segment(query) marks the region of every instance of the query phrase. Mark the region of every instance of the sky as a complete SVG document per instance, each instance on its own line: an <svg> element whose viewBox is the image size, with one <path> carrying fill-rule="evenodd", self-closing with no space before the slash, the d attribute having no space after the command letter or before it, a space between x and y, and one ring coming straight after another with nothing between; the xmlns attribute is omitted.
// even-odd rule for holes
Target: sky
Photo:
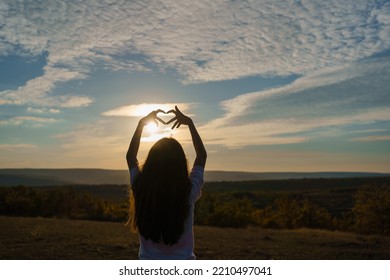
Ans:
<svg viewBox="0 0 390 280"><path fill-rule="evenodd" d="M206 170L272 172L351 171L390 172L390 1L328 0L281 1L277 0L229 1L222 0L142 1L88 0L84 1L26 0L0 0L0 168L89 168L126 169L125 153L139 118L156 109L167 111L176 105L193 119L208 151ZM173 130L161 123L157 128L149 126L144 129L139 156L141 163L154 141L162 137L174 137L182 143L190 164L195 157L188 128L184 126ZM169 119L172 115L160 113L161 118Z"/></svg>

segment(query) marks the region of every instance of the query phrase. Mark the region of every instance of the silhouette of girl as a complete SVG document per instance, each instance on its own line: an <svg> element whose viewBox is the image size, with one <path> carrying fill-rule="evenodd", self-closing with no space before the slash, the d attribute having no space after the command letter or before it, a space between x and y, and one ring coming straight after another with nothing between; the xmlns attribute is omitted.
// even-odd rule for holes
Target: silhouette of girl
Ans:
<svg viewBox="0 0 390 280"><path fill-rule="evenodd" d="M140 240L139 259L195 259L194 248L193 220L194 204L200 197L203 184L204 170L207 154L202 141L191 118L185 115L175 105L175 109L166 113L172 113L176 116L166 123L156 115L163 110L155 110L140 120L132 138L126 157L129 169L133 202L130 221L134 229L138 229ZM137 155L144 126L151 122L157 123L157 121L167 124L174 122L172 129L187 125L191 134L193 145L195 149L196 157L191 172L189 173L185 154L182 147L178 141L172 138L163 138L156 142L150 150L142 169L138 165Z"/></svg>

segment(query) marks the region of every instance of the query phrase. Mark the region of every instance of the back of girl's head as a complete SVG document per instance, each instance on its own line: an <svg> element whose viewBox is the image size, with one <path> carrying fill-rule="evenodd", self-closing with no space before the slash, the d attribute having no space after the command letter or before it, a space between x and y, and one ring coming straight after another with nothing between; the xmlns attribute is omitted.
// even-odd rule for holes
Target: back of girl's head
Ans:
<svg viewBox="0 0 390 280"><path fill-rule="evenodd" d="M176 140L172 138L162 138L154 144L150 150L147 158L143 167L143 172L147 173L152 172L155 177L157 175L163 177L174 174L179 175L185 174L188 176L187 160L183 149L180 143Z"/></svg>
<svg viewBox="0 0 390 280"><path fill-rule="evenodd" d="M155 242L163 242L170 245L176 243L184 230L184 224L189 212L189 196L191 188L188 173L187 160L183 149L179 142L172 138L163 138L154 144L149 153L140 173L134 182L134 186L132 187L135 200L135 225L139 231L146 239L150 239Z"/></svg>

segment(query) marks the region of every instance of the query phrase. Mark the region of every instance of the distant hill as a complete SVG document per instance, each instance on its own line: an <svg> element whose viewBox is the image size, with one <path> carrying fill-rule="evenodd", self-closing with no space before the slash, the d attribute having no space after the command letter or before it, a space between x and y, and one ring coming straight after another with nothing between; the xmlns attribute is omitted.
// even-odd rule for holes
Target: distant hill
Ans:
<svg viewBox="0 0 390 280"><path fill-rule="evenodd" d="M86 169L0 169L0 186L24 185L29 186L43 186L66 185L73 185L77 184L86 185L113 184L117 185L128 184L129 180L129 174L127 170ZM351 172L316 172L312 173L298 172L241 172L219 171L206 171L205 176L205 180L209 182L226 181L250 181L263 180L286 179L319 178L341 178L364 177L381 177L390 176L390 173L373 173Z"/></svg>
<svg viewBox="0 0 390 280"><path fill-rule="evenodd" d="M206 171L205 178L206 181L211 181L215 182L222 181L246 181L269 180L280 180L291 179L330 178L344 178L367 177L385 177L390 176L390 173L380 173L358 172L242 172L220 171Z"/></svg>
<svg viewBox="0 0 390 280"><path fill-rule="evenodd" d="M21 184L31 186L48 186L56 185L89 184L93 185L104 184L127 184L129 180L129 172L125 170L87 169L0 169L0 185L14 185Z"/></svg>

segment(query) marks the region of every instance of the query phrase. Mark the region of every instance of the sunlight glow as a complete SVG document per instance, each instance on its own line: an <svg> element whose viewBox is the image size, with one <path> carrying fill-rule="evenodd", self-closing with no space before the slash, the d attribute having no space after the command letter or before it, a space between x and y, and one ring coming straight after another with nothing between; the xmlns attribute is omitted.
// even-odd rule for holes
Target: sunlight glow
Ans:
<svg viewBox="0 0 390 280"><path fill-rule="evenodd" d="M155 142L161 139L161 138L168 137L164 134L159 133L157 134L153 134L146 137L142 137L141 140L141 142Z"/></svg>
<svg viewBox="0 0 390 280"><path fill-rule="evenodd" d="M150 122L149 124L145 126L146 131L150 133L150 134L154 134L158 132L159 131L159 127L153 122Z"/></svg>
<svg viewBox="0 0 390 280"><path fill-rule="evenodd" d="M169 126L159 125L161 126L156 126L156 124L152 122L145 126L145 131L148 135L141 138L141 142L155 142L165 137L172 137L175 133L176 135L176 131L171 129Z"/></svg>
<svg viewBox="0 0 390 280"><path fill-rule="evenodd" d="M153 111L160 109L166 112L173 109L177 106L189 116L193 116L191 114L187 114L187 112L191 107L195 105L194 103L163 103L159 104L155 103L142 103L142 104L123 106L103 113L104 116L116 116L139 117L137 118L146 116ZM166 125L159 123L158 127L153 121L145 126L145 135L141 139L142 142L155 142L162 138L167 137L172 137L177 131L171 129L172 124ZM166 121L173 117L173 113L166 115L163 113L159 113L157 116Z"/></svg>

